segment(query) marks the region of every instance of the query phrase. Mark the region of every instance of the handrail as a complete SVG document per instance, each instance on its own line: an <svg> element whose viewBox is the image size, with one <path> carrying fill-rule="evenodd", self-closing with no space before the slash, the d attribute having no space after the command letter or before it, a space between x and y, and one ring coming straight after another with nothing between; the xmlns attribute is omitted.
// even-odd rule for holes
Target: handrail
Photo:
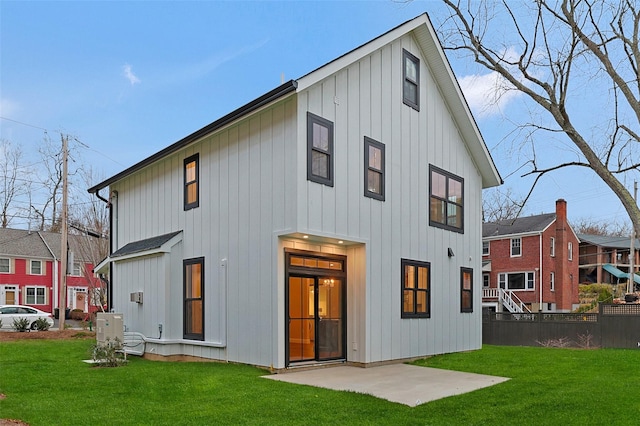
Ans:
<svg viewBox="0 0 640 426"><path fill-rule="evenodd" d="M483 298L496 298L506 307L509 312L514 313L531 313L530 309L524 303L517 295L514 291L510 290L505 290L501 288L483 288Z"/></svg>

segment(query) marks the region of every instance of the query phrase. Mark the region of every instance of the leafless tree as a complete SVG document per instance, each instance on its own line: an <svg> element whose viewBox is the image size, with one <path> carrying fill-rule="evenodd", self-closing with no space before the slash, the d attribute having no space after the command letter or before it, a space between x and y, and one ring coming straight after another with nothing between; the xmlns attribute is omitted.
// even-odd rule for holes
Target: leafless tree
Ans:
<svg viewBox="0 0 640 426"><path fill-rule="evenodd" d="M498 93L503 94L513 91L524 94L530 108L530 122L520 123L530 140L529 170L523 175L535 177L530 191L546 173L572 166L591 169L617 196L626 210L636 231L640 235L640 210L624 183L629 174L640 170L640 43L640 9L635 0L538 0L530 2L443 0L449 12L439 29L445 49L471 55L476 63L499 76ZM558 157L547 163L536 152L552 149L555 140L572 147L572 159ZM581 94L595 92L602 94L591 107L598 113L591 123L580 124L584 110Z"/></svg>
<svg viewBox="0 0 640 426"><path fill-rule="evenodd" d="M581 234L628 237L630 234L631 229L627 223L623 223L606 221L599 221L599 222L589 218L582 218L577 221L571 223L572 228L576 233Z"/></svg>
<svg viewBox="0 0 640 426"><path fill-rule="evenodd" d="M497 188L488 189L483 191L483 222L496 222L502 220L518 218L524 206L524 200L520 198L515 197L511 188L503 189L498 187Z"/></svg>
<svg viewBox="0 0 640 426"><path fill-rule="evenodd" d="M73 194L73 202L70 208L70 221L69 226L79 259L89 263L95 266L109 254L109 212L104 203L85 191L79 191ZM93 304L102 308L106 303L106 284L94 276L93 271L84 266L81 271L90 289ZM88 187L94 182L101 179L95 173L91 167L79 170L79 175L81 179L83 188Z"/></svg>
<svg viewBox="0 0 640 426"><path fill-rule="evenodd" d="M38 149L42 165L41 172L36 174L35 178L39 180L39 184L43 188L39 197L40 203L31 203L31 209L39 221L38 230L45 230L53 232L60 232L61 209L63 178L63 156L62 143L59 141L54 141L46 135L42 144ZM75 170L70 170L68 174L68 179L71 180L75 174ZM69 136L61 134L61 138Z"/></svg>
<svg viewBox="0 0 640 426"><path fill-rule="evenodd" d="M19 181L19 175L28 175L26 169L22 168L22 152L20 147L14 147L7 139L0 141L0 226L5 229L10 225L13 218L20 213L21 208L17 205L17 200L23 195L27 194L30 186L30 181Z"/></svg>

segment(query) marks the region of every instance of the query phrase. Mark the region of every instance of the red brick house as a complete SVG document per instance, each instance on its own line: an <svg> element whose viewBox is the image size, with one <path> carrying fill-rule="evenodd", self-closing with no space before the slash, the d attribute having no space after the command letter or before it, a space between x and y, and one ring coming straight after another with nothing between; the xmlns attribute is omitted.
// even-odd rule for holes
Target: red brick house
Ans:
<svg viewBox="0 0 640 426"><path fill-rule="evenodd" d="M0 305L9 304L17 304L28 305L52 313L59 303L59 291L61 284L61 233L0 228ZM66 295L67 307L71 309L81 309L85 312L98 311L99 299L97 291L100 287L99 280L92 275L93 264L82 259L83 246L89 236L69 235L68 242L70 257L67 279L67 290Z"/></svg>
<svg viewBox="0 0 640 426"><path fill-rule="evenodd" d="M556 202L556 212L483 224L483 307L499 311L522 312L569 312L578 307L579 303L578 291L579 275L579 240L567 220L567 203L561 199Z"/></svg>

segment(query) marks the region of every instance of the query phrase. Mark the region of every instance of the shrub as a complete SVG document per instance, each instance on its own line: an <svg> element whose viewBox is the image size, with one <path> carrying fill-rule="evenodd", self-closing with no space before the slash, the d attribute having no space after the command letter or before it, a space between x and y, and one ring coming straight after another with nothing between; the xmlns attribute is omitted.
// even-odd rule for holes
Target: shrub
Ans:
<svg viewBox="0 0 640 426"><path fill-rule="evenodd" d="M117 338L112 341L108 338L105 343L102 344L98 343L91 348L93 362L94 361L97 366L110 367L117 367L126 364L126 360L124 359L123 346L122 342Z"/></svg>
<svg viewBox="0 0 640 426"><path fill-rule="evenodd" d="M30 322L28 318L14 318L13 323L12 325L14 330L20 332L24 332L28 330L30 325Z"/></svg>
<svg viewBox="0 0 640 426"><path fill-rule="evenodd" d="M33 326L36 330L41 331L48 331L50 327L50 323L44 318L39 318L32 324L34 324Z"/></svg>

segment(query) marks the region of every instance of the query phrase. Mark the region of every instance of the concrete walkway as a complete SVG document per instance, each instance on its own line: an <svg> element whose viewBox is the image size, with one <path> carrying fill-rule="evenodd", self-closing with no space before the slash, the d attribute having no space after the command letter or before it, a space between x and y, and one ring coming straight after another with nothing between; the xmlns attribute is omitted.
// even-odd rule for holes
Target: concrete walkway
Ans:
<svg viewBox="0 0 640 426"><path fill-rule="evenodd" d="M465 393L507 381L507 378L446 370L402 364L392 364L366 368L347 366L340 366L263 376L269 379L336 390L350 391L372 395L379 398L413 407L431 401L451 396Z"/></svg>

